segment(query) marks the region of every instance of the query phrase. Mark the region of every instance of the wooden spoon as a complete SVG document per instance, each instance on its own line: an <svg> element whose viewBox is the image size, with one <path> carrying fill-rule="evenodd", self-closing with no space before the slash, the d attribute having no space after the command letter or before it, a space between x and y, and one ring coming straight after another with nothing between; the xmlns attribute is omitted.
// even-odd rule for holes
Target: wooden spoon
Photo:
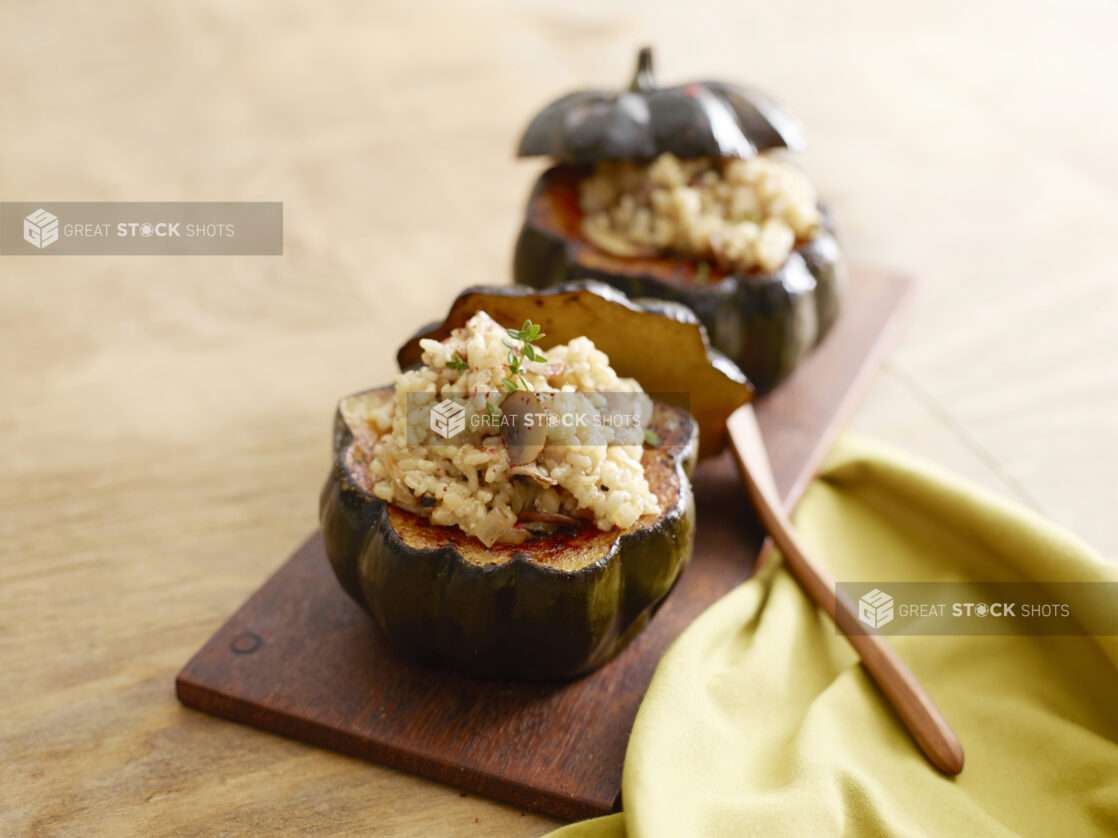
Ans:
<svg viewBox="0 0 1118 838"><path fill-rule="evenodd" d="M825 611L842 631L860 656L864 667L931 763L944 774L955 776L963 770L964 753L957 736L908 668L880 635L859 625L854 608L846 597L836 595L835 582L809 556L799 540L783 507L752 405L744 405L731 415L727 424L732 447L744 481L764 526L783 554L786 565L811 600Z"/></svg>

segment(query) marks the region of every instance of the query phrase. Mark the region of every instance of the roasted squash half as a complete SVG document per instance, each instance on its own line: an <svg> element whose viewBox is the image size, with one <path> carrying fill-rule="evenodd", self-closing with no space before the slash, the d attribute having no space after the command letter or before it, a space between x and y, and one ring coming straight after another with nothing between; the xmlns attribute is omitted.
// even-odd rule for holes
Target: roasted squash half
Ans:
<svg viewBox="0 0 1118 838"><path fill-rule="evenodd" d="M582 167L564 165L551 168L540 177L532 193L514 254L514 282L540 289L587 277L607 283L630 297L649 297L675 301L690 308L706 328L711 344L726 355L742 369L759 392L766 392L783 380L827 332L838 314L845 273L830 214L824 211L822 224L812 241L801 242L777 271L753 274L730 273L683 257L621 258L590 245L582 233L577 181L588 172Z"/></svg>
<svg viewBox="0 0 1118 838"><path fill-rule="evenodd" d="M696 511L688 477L697 458L697 423L683 410L656 402L652 424L661 444L645 448L642 460L650 486L660 500L663 513L623 531L601 531L591 525L565 529L515 545L497 545L488 549L456 528L442 527L369 495L355 478L354 436L344 417L345 400L336 415L334 437L335 463L321 495L320 512L326 551L342 587L374 618L396 654L419 662L455 669L474 676L504 679L570 679L594 669L612 658L644 627L677 580L692 551ZM349 400L381 400L393 397L389 387L352 395Z"/></svg>
<svg viewBox="0 0 1118 838"><path fill-rule="evenodd" d="M320 497L321 522L327 553L341 585L376 621L397 655L483 677L510 679L567 679L591 671L616 655L651 619L691 556L696 514L689 476L699 453L700 433L707 454L718 453L729 414L752 397L752 387L738 368L710 347L702 326L686 307L665 301L633 301L603 283L581 282L543 290L509 286L468 288L454 300L445 318L424 328L397 353L401 370L421 362L420 338L444 339L480 310L502 323L520 323L529 318L546 332L543 350L585 334L607 354L617 374L637 379L654 400L651 442L641 453L645 476L663 512L640 519L627 530L602 531L590 525L564 528L517 545L497 544L489 549L457 528L435 526L422 517L373 497L355 477L359 452L349 423L368 413L355 408L392 397L391 387L368 391L343 400L335 417L333 468Z"/></svg>

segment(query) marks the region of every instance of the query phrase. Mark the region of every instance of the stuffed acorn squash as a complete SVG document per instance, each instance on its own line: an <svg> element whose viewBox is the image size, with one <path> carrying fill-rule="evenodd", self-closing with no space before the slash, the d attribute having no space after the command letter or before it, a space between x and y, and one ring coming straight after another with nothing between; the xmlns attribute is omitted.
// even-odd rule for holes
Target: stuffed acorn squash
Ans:
<svg viewBox="0 0 1118 838"><path fill-rule="evenodd" d="M685 410L651 398L634 379L621 377L594 342L582 335L556 340L547 325L587 320L590 309L611 328L628 329L659 321L701 337L700 327L582 287L530 294L518 289L480 289L460 297L447 322L427 330L400 353L419 352L393 385L342 399L334 424L335 463L321 495L320 513L326 550L341 585L375 619L395 652L404 657L489 678L564 679L590 671L616 655L645 625L674 584L691 555L695 512L689 477L698 453L698 422ZM749 398L749 386L733 367L713 366L702 339L691 345L728 412ZM510 329L509 308L521 313L525 306L537 313L538 323L526 318ZM489 299L501 320L469 304ZM708 404L708 421L723 422Z"/></svg>
<svg viewBox="0 0 1118 838"><path fill-rule="evenodd" d="M642 49L635 78L627 91L580 91L558 99L533 119L520 143L519 156L549 155L557 164L542 175L532 192L514 256L514 282L541 288L579 278L595 278L635 297L656 297L680 302L691 308L706 327L713 345L737 363L761 392L773 388L823 338L838 313L844 271L830 213L818 205L811 182L778 152L803 148L802 130L794 118L756 91L717 82L701 82L660 89L653 78L651 52Z"/></svg>

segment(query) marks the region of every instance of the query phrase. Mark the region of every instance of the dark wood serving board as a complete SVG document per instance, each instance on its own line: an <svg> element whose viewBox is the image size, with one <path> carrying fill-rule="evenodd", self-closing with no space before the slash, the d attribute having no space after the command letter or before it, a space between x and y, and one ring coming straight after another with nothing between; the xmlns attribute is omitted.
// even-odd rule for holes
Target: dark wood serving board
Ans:
<svg viewBox="0 0 1118 838"><path fill-rule="evenodd" d="M701 465L694 480L699 520L694 556L671 595L645 631L613 662L576 682L554 685L485 682L397 661L388 652L371 619L348 598L332 575L319 533L313 534L204 646L176 678L177 695L184 704L257 727L419 774L460 788L570 820L607 813L618 806L625 749L636 711L658 661L671 643L701 611L750 575L763 540L730 457L726 453ZM780 490L789 504L797 499L846 417L891 346L904 319L912 286L903 279L865 270L853 272L843 315L821 347L775 392L756 404Z"/></svg>

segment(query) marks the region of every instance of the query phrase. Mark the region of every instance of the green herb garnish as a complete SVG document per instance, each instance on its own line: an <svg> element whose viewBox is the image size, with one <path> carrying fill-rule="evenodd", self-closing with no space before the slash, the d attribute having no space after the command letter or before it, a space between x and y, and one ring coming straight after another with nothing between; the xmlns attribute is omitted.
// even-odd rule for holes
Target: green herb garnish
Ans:
<svg viewBox="0 0 1118 838"><path fill-rule="evenodd" d="M646 445L653 446L659 446L661 441L657 432L651 428L646 428L644 431L644 440Z"/></svg>
<svg viewBox="0 0 1118 838"><path fill-rule="evenodd" d="M459 354L456 352L453 358L447 362L447 367L462 373L466 372L469 368L468 362L461 358Z"/></svg>
<svg viewBox="0 0 1118 838"><path fill-rule="evenodd" d="M525 358L529 361L547 361L546 357L531 344L535 341L546 336L541 330L541 326L529 320L525 320L521 330L507 329L508 335L520 343L514 343L504 339L503 343L508 349L508 364L509 376L503 379L503 385L509 393L516 392L521 385L527 391L531 390L523 376L524 370L523 365Z"/></svg>
<svg viewBox="0 0 1118 838"><path fill-rule="evenodd" d="M532 323L531 319L526 319L520 330L507 329L508 334L513 338L522 342L521 352L529 361L547 361L546 357L531 344L547 335L541 332L541 325Z"/></svg>

